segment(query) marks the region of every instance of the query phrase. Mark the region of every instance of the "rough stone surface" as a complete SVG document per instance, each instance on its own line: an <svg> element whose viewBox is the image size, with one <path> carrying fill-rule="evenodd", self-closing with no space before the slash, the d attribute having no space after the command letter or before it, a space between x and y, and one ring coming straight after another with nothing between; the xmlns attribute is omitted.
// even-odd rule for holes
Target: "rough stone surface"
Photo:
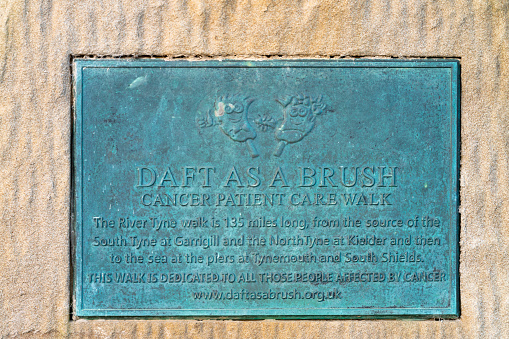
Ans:
<svg viewBox="0 0 509 339"><path fill-rule="evenodd" d="M509 160L509 3L504 0L382 0L280 0L233 0L215 1L193 0L98 1L2 0L0 4L0 269L0 337L57 337L96 338L142 337L223 338L229 337L334 338L509 338ZM148 56L198 58L212 58L425 57L461 57L462 76L461 161L461 318L453 321L337 321L105 320L71 320L70 247L71 72L70 65L71 56Z"/></svg>

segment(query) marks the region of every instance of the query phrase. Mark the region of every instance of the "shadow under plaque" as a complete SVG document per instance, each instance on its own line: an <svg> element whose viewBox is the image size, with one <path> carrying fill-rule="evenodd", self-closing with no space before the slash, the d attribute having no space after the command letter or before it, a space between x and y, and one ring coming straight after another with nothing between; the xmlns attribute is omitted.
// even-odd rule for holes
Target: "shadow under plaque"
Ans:
<svg viewBox="0 0 509 339"><path fill-rule="evenodd" d="M191 61L78 59L74 60L74 206L76 238L75 255L75 315L86 317L109 316L146 316L258 318L393 318L403 316L418 318L453 318L458 316L458 199L459 63L454 60L365 61L284 60L272 61Z"/></svg>

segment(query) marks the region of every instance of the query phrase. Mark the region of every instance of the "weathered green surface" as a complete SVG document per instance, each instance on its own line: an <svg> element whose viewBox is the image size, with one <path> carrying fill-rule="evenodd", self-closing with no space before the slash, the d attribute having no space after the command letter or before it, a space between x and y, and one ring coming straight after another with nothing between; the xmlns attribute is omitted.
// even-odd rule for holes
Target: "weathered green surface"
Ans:
<svg viewBox="0 0 509 339"><path fill-rule="evenodd" d="M455 61L384 62L380 61L171 62L159 61L79 60L75 62L75 134L76 314L82 316L115 315L277 317L374 317L404 315L418 317L454 317L458 311L457 287L458 225L457 207L458 65Z"/></svg>

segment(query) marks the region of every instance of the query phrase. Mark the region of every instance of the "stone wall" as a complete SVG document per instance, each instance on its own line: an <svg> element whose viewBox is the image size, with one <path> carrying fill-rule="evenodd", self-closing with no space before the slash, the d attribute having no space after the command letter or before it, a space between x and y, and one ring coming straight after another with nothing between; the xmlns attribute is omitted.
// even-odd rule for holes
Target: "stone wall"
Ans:
<svg viewBox="0 0 509 339"><path fill-rule="evenodd" d="M194 0L97 1L5 0L0 2L0 240L0 337L108 337L184 337L224 338L229 337L334 338L505 338L509 336L509 171L509 2L502 0L483 1L461 0L343 0L232 0L216 1ZM461 236L460 249L461 318L450 321L307 321L137 320L71 320L70 246L71 154L71 57L90 56L148 56L172 58L400 58L447 57L460 58L462 83L461 122Z"/></svg>

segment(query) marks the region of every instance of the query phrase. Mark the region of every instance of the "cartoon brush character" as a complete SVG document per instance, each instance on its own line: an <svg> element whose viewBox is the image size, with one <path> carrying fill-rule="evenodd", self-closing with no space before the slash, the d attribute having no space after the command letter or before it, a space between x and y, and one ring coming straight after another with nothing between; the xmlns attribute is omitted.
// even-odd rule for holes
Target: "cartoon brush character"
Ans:
<svg viewBox="0 0 509 339"><path fill-rule="evenodd" d="M248 121L248 108L254 99L248 97L237 95L229 95L225 96L222 96L216 100L214 107L214 115L222 132L235 142L246 142L249 152L253 158L260 156L253 142L257 135L255 130Z"/></svg>
<svg viewBox="0 0 509 339"><path fill-rule="evenodd" d="M312 131L315 124L316 116L321 114L329 110L326 105L322 103L322 95L315 98L303 95L294 95L275 100L283 106L283 112L284 116L281 125L275 130L275 137L279 142L274 152L274 155L280 157L286 145L290 143L295 143L301 140Z"/></svg>

